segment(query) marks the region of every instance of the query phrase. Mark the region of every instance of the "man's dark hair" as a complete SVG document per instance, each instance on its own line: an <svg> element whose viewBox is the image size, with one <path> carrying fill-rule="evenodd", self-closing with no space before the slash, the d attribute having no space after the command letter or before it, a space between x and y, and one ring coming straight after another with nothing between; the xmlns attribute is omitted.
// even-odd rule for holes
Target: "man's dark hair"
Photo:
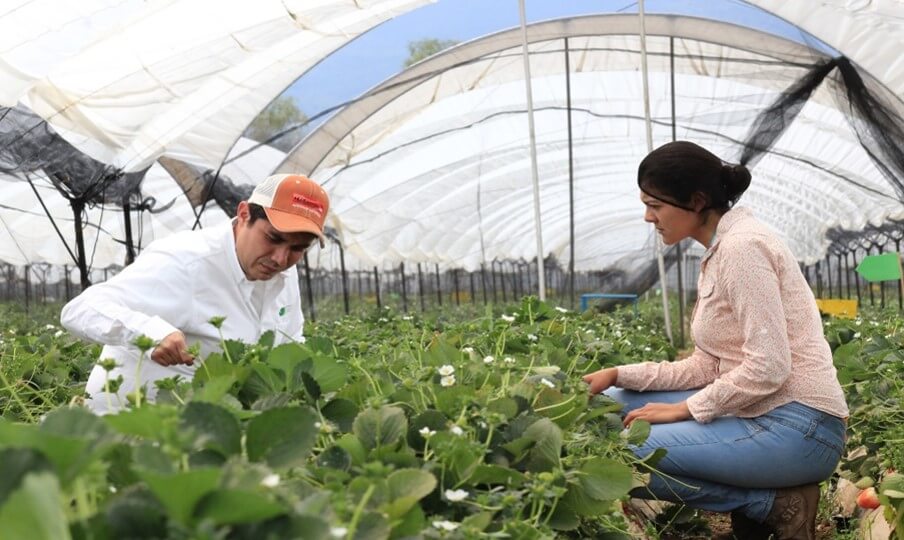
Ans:
<svg viewBox="0 0 904 540"><path fill-rule="evenodd" d="M248 225L253 225L258 219L262 219L269 223L269 220L264 209L261 205L254 203L248 203L250 215L249 221Z"/></svg>
<svg viewBox="0 0 904 540"><path fill-rule="evenodd" d="M692 211L692 195L699 192L706 200L705 209L714 209L723 213L732 207L748 187L751 180L750 171L743 165L726 163L712 153L698 145L688 141L675 141L659 147L645 157L638 168L638 185L643 192L666 203Z"/></svg>

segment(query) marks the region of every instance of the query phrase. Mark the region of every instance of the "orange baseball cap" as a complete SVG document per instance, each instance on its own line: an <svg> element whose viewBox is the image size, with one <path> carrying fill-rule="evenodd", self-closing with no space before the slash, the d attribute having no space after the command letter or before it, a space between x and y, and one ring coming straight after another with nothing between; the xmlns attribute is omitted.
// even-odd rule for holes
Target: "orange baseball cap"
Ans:
<svg viewBox="0 0 904 540"><path fill-rule="evenodd" d="M256 186L247 202L262 206L272 226L283 233L306 232L317 234L322 248L325 244L323 227L329 208L329 197L321 186L303 175L291 174L282 174L269 177Z"/></svg>

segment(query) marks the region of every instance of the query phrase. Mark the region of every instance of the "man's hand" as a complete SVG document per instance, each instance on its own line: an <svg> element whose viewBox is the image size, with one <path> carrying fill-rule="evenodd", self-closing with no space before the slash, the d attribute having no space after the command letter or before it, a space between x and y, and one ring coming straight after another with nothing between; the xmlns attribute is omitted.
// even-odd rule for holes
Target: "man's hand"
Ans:
<svg viewBox="0 0 904 540"><path fill-rule="evenodd" d="M157 363L164 366L168 366L180 364L193 365L194 357L187 350L187 345L184 334L180 331L175 331L166 336L151 352L151 359Z"/></svg>
<svg viewBox="0 0 904 540"><path fill-rule="evenodd" d="M584 382L587 382L590 386L589 390L591 394L597 394L607 389L616 383L618 374L617 368L605 368L589 374L588 374L583 377Z"/></svg>
<svg viewBox="0 0 904 540"><path fill-rule="evenodd" d="M688 419L692 417L688 407L686 401L674 404L664 403L648 403L642 407L630 411L626 416L623 422L625 427L629 427L633 421L640 419L645 420L652 424L663 423L672 423Z"/></svg>

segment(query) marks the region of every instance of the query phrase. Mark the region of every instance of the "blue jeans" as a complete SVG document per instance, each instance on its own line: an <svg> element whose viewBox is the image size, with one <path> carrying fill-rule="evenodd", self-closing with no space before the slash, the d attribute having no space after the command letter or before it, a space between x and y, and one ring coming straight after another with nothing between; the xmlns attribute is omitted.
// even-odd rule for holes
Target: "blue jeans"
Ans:
<svg viewBox="0 0 904 540"><path fill-rule="evenodd" d="M796 402L791 402L756 418L720 417L705 425L692 420L652 425L651 434L645 443L632 449L639 458L645 457L661 446L668 453L654 468L663 474L652 473L649 486L631 491L634 497L683 503L690 507L718 512L740 511L753 520L763 522L771 511L776 489L819 482L830 477L841 457L845 438L845 425L841 419ZM698 391L641 392L612 388L603 393L624 405L623 413L650 402L673 403L684 401Z"/></svg>

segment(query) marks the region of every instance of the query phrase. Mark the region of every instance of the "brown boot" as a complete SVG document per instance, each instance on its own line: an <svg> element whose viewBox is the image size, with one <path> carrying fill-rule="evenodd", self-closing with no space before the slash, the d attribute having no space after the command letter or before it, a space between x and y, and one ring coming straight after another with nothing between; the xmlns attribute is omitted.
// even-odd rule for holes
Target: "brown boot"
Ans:
<svg viewBox="0 0 904 540"><path fill-rule="evenodd" d="M776 493L772 508L764 524L774 530L776 540L815 540L815 522L820 496L819 484L809 484L789 488L779 489Z"/></svg>

